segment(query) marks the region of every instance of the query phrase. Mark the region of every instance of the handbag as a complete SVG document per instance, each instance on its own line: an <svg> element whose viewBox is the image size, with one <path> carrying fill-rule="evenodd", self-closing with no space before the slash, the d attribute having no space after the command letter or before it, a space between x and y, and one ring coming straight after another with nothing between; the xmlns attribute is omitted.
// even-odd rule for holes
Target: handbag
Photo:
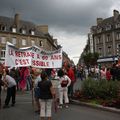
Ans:
<svg viewBox="0 0 120 120"><path fill-rule="evenodd" d="M68 83L68 80L64 80L66 79L62 80L61 85L61 87L67 87Z"/></svg>

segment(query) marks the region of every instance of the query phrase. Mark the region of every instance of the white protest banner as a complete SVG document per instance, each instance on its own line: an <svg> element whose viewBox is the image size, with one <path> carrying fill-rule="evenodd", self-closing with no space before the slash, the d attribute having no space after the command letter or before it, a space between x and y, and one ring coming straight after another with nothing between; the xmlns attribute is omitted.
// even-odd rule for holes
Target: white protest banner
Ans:
<svg viewBox="0 0 120 120"><path fill-rule="evenodd" d="M30 66L40 68L61 68L62 66L62 49L60 49L53 51L46 51L42 49L35 46L34 47L22 48L18 49L14 47L15 46L9 43L7 43L6 46L5 64L5 66L19 67Z"/></svg>
<svg viewBox="0 0 120 120"><path fill-rule="evenodd" d="M32 52L32 48L28 47L30 48L20 49L18 49L13 45L11 43L7 42L6 46L5 61L5 66L18 67L27 66L31 66L31 58L35 56L34 55Z"/></svg>
<svg viewBox="0 0 120 120"><path fill-rule="evenodd" d="M32 58L32 65L33 67L44 68L61 68L62 66L62 49L60 49L53 51L47 51L34 46L33 49L33 51L32 51L34 54L34 58Z"/></svg>

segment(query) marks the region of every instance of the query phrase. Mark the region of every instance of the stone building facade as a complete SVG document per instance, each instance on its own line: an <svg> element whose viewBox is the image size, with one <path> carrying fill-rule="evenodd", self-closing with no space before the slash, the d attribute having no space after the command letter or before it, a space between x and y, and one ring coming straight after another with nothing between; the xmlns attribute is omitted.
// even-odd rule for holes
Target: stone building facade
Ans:
<svg viewBox="0 0 120 120"><path fill-rule="evenodd" d="M30 46L35 45L39 47L42 47L47 50L55 50L59 48L58 43L57 45L57 40L52 37L48 32L48 25L37 25L31 22L22 20L21 21L20 16L19 14L15 14L14 18L10 18L2 16L0 16L0 61L4 61L5 57L6 42L8 41L9 42L13 44L18 48L26 47Z"/></svg>
<svg viewBox="0 0 120 120"><path fill-rule="evenodd" d="M113 10L113 16L105 19L101 18L97 18L97 24L96 26L92 26L91 29L91 33L93 41L93 50L94 52L98 52L99 54L98 64L99 63L107 63L105 62L109 63L113 62L118 59L118 58L120 55L120 16L119 11L115 10Z"/></svg>

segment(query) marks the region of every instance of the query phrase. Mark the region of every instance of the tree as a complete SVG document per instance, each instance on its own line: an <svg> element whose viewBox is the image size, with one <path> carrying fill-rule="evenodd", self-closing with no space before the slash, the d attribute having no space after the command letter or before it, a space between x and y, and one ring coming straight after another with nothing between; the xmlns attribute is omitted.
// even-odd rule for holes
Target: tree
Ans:
<svg viewBox="0 0 120 120"><path fill-rule="evenodd" d="M96 53L88 53L85 55L83 55L84 63L87 65L85 66L96 65L97 63L97 59L99 58L99 54L95 52Z"/></svg>

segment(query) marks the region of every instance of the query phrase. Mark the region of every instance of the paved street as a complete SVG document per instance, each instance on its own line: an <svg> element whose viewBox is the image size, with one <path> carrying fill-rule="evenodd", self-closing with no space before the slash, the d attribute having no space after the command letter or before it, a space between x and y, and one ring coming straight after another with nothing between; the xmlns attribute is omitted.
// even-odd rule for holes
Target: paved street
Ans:
<svg viewBox="0 0 120 120"><path fill-rule="evenodd" d="M120 116L119 114L115 113L108 112L100 110L90 108L82 106L76 105L70 105L70 106L67 110L66 108L60 109L55 114L53 111L53 120L84 120L119 120ZM16 105L15 107L11 107L6 109L1 109L0 112L0 120L40 120L38 115L34 113L34 109L32 105L31 94L32 93L28 92L24 94L18 93L17 96L17 100ZM5 95L2 95L4 100L5 96Z"/></svg>

